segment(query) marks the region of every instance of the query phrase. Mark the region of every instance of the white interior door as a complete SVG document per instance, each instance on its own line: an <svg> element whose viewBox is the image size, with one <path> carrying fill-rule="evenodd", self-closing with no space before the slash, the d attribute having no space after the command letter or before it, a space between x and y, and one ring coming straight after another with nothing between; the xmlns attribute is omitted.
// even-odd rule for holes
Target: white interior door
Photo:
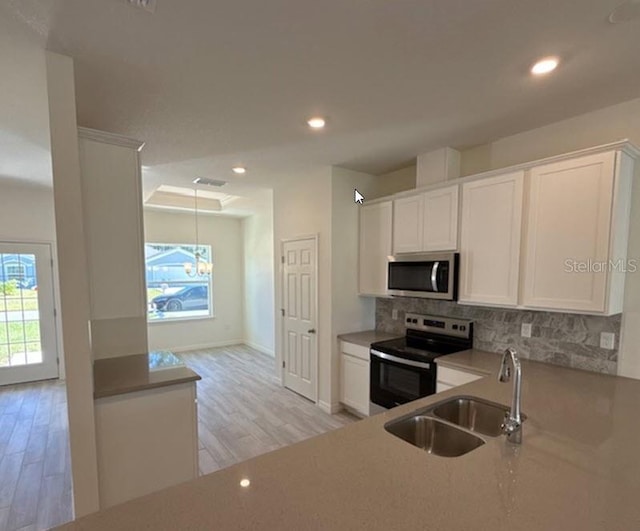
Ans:
<svg viewBox="0 0 640 531"><path fill-rule="evenodd" d="M283 340L284 386L314 401L317 397L317 298L316 289L317 261L317 242L315 238L306 238L293 241L283 242L282 248L284 260L283 265L283 290L282 297L284 313Z"/></svg>
<svg viewBox="0 0 640 531"><path fill-rule="evenodd" d="M54 307L52 262L50 246L46 244L0 243L0 385L54 378L58 378L58 362Z"/></svg>

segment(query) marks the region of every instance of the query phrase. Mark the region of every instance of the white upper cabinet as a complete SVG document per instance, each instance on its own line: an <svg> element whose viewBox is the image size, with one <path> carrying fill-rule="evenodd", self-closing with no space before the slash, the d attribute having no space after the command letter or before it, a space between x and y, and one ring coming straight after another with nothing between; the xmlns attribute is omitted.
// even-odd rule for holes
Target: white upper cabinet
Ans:
<svg viewBox="0 0 640 531"><path fill-rule="evenodd" d="M459 250L460 255L459 298L460 303L604 315L622 313L626 273L638 265L632 260L627 260L634 165L640 151L625 141L572 154L558 156L485 175L469 176L462 183L415 193L412 197L402 194L390 201L361 209L360 290L361 294L386 295L387 256L391 247L389 218L392 210L393 254Z"/></svg>
<svg viewBox="0 0 640 531"><path fill-rule="evenodd" d="M456 250L458 242L458 204L459 188L458 185L426 192L423 196L423 240L422 251L435 251Z"/></svg>
<svg viewBox="0 0 640 531"><path fill-rule="evenodd" d="M359 270L359 293L363 295L386 295L387 289L387 269L388 257L392 252L392 212L393 208L391 200L380 203L362 206L360 210Z"/></svg>
<svg viewBox="0 0 640 531"><path fill-rule="evenodd" d="M518 292L524 175L523 171L516 172L466 183L462 188L462 207L460 257L460 293L459 300L463 302L504 306L516 306L518 302Z"/></svg>
<svg viewBox="0 0 640 531"><path fill-rule="evenodd" d="M529 187L529 210L525 240L523 295L522 305L530 308L570 310L593 313L615 313L621 311L624 275L610 268L619 261L619 268L625 266L631 187L631 165L623 153L607 152L531 168Z"/></svg>
<svg viewBox="0 0 640 531"><path fill-rule="evenodd" d="M401 198L394 201L393 233L393 253L401 253L455 250L457 246L458 220L458 185L430 191L410 197Z"/></svg>
<svg viewBox="0 0 640 531"><path fill-rule="evenodd" d="M423 197L421 194L415 196L407 197L394 200L393 225L393 253L418 252L422 250L423 226Z"/></svg>
<svg viewBox="0 0 640 531"><path fill-rule="evenodd" d="M137 317L147 317L144 250L143 207L141 187L141 170L139 154L141 143L119 136L79 127L79 151L82 176L82 195L84 207L84 225L87 247L87 263L91 280L91 320Z"/></svg>

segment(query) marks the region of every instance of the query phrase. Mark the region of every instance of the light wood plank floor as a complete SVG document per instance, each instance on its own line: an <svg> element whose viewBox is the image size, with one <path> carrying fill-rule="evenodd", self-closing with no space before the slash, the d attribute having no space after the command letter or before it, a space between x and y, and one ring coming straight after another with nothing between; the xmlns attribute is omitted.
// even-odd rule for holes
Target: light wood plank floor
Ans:
<svg viewBox="0 0 640 531"><path fill-rule="evenodd" d="M206 474L267 452L343 426L359 419L347 413L328 415L311 402L275 383L274 359L244 345L180 354L186 363L204 378L198 382L199 452L201 474ZM72 519L72 500L65 385L59 381L0 387L0 531L30 531L49 528Z"/></svg>
<svg viewBox="0 0 640 531"><path fill-rule="evenodd" d="M47 529L70 520L72 516L72 500L66 398L66 390L64 384L57 381L49 381L15 386L0 387L0 531Z"/></svg>
<svg viewBox="0 0 640 531"><path fill-rule="evenodd" d="M242 345L180 354L185 363L203 377L197 384L200 450L200 473L206 474L259 455L341 427L359 419L345 412L334 415L327 414L310 401L280 386L275 380L274 359L246 346Z"/></svg>

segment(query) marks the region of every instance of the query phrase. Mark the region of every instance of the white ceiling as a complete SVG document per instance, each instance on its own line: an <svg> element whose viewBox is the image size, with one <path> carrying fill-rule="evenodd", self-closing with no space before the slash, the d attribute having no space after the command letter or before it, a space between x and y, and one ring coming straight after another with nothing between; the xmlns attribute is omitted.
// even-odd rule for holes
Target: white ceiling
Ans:
<svg viewBox="0 0 640 531"><path fill-rule="evenodd" d="M197 200L195 185L188 187L165 185L160 185L151 192L145 193L145 204L147 208L155 208L194 212L197 201L198 211L204 214L222 215L236 217L245 217L253 214L257 205L260 201L269 200L268 190L252 188L241 195L233 195L216 190L228 190L228 186L218 188L201 185L197 186Z"/></svg>
<svg viewBox="0 0 640 531"><path fill-rule="evenodd" d="M640 84L639 20L617 25L607 23L608 14L622 0L253 0L159 0L154 15L133 8L124 0L0 0L6 14L38 35L49 48L75 58L79 123L85 126L123 134L147 141L143 156L147 189L163 184L184 185L197 176L234 181L229 193L238 194L238 187L271 186L275 175L314 165L336 165L379 174L408 164L416 154L442 145L471 146L638 96ZM536 58L551 54L559 54L563 61L557 72L543 79L533 79L527 71ZM321 132L308 131L304 120L315 113L327 116L328 128ZM229 168L240 162L250 169L246 177L234 177Z"/></svg>

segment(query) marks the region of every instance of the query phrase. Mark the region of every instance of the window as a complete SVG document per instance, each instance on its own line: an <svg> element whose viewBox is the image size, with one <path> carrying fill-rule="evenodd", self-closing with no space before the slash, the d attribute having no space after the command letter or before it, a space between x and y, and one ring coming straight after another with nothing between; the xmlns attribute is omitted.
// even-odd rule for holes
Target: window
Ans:
<svg viewBox="0 0 640 531"><path fill-rule="evenodd" d="M0 367L10 367L43 363L38 294L35 278L35 254L8 254L0 253ZM28 269L34 278L27 278Z"/></svg>
<svg viewBox="0 0 640 531"><path fill-rule="evenodd" d="M212 275L199 276L195 267L196 255L196 246L186 244L166 244L146 243L145 248L146 278L149 321L159 321L177 319L192 319L212 316ZM203 261L211 262L211 247L200 245L197 249ZM185 267L186 263L193 264L191 275L187 273Z"/></svg>
<svg viewBox="0 0 640 531"><path fill-rule="evenodd" d="M7 280L15 280L21 283L25 279L26 273L26 267L21 264L7 264L5 267L5 276Z"/></svg>

